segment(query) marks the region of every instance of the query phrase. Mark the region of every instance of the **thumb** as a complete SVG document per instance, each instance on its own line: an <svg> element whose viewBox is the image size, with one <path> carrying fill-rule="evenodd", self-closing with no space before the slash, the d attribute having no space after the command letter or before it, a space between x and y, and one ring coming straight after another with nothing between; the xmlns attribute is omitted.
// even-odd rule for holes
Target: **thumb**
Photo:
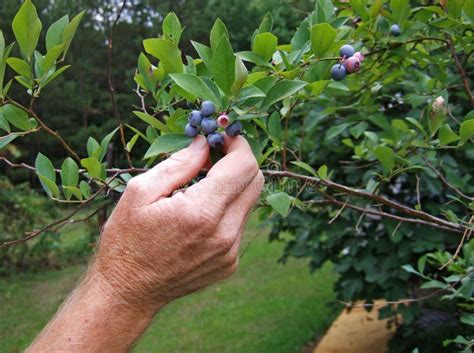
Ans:
<svg viewBox="0 0 474 353"><path fill-rule="evenodd" d="M169 196L173 191L187 183L198 174L209 158L209 146L204 136L197 136L189 146L174 154L145 173L131 179L127 186L124 197L132 197L135 203L138 203L143 206L157 201L161 198Z"/></svg>

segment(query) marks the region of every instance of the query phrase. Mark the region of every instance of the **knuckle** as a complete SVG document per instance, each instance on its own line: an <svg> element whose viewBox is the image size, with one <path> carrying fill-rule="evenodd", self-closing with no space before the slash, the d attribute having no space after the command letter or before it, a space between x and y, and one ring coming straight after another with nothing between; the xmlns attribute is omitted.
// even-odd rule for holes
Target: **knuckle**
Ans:
<svg viewBox="0 0 474 353"><path fill-rule="evenodd" d="M231 250L234 243L234 240L228 237L219 239L217 247L220 253L225 254L224 257L224 261L225 263L228 259L234 257L230 254L228 254L230 250Z"/></svg>
<svg viewBox="0 0 474 353"><path fill-rule="evenodd" d="M126 192L129 194L138 194L142 192L143 188L143 181L138 177L134 177L127 183Z"/></svg>

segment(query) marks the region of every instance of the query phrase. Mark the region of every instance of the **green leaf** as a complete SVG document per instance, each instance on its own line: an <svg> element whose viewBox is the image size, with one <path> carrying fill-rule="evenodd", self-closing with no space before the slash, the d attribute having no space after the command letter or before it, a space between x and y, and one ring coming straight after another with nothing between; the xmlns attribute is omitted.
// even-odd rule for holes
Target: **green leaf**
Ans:
<svg viewBox="0 0 474 353"><path fill-rule="evenodd" d="M21 50L23 56L29 61L36 48L42 27L42 23L38 17L37 11L31 0L25 0L25 1L15 16L12 25L13 32Z"/></svg>
<svg viewBox="0 0 474 353"><path fill-rule="evenodd" d="M51 82L58 77L64 72L71 67L69 66L71 65L65 65L55 71L54 72L52 75L48 75L44 80L42 80L40 84L41 88L43 88L45 87Z"/></svg>
<svg viewBox="0 0 474 353"><path fill-rule="evenodd" d="M215 22L211 30L210 35L210 43L212 51L215 51L221 39L222 35L225 35L228 39L229 37L228 31L224 23L218 18Z"/></svg>
<svg viewBox="0 0 474 353"><path fill-rule="evenodd" d="M258 29L258 33L272 32L273 22L273 18L271 13L269 12L267 12L264 16L260 24Z"/></svg>
<svg viewBox="0 0 474 353"><path fill-rule="evenodd" d="M7 104L0 108L0 112L1 111L5 119L11 124L21 130L26 131L30 130L33 127L30 121L27 113L23 110L11 104Z"/></svg>
<svg viewBox="0 0 474 353"><path fill-rule="evenodd" d="M137 111L132 112L143 121L149 125L163 132L169 132L169 131L168 127L156 118L150 115L143 112Z"/></svg>
<svg viewBox="0 0 474 353"><path fill-rule="evenodd" d="M90 196L90 187L88 183L83 180L82 180L79 185L80 190L85 198L89 198Z"/></svg>
<svg viewBox="0 0 474 353"><path fill-rule="evenodd" d="M266 200L269 205L278 213L282 216L285 217L287 216L291 205L291 200L288 194L284 192L278 192L280 193L275 193L268 196L267 196Z"/></svg>
<svg viewBox="0 0 474 353"><path fill-rule="evenodd" d="M63 186L63 190L66 197L69 200L73 194L78 200L82 200L83 199L83 195L80 189L76 187L70 186Z"/></svg>
<svg viewBox="0 0 474 353"><path fill-rule="evenodd" d="M464 12L471 21L474 21L474 1L466 0L464 4L463 10Z"/></svg>
<svg viewBox="0 0 474 353"><path fill-rule="evenodd" d="M100 144L101 153L99 159L101 161L103 160L108 150L109 145L116 132L117 132L119 128L117 128L105 136L102 140Z"/></svg>
<svg viewBox="0 0 474 353"><path fill-rule="evenodd" d="M317 174L318 176L323 179L326 179L328 174L328 167L325 165L323 165L318 169Z"/></svg>
<svg viewBox="0 0 474 353"><path fill-rule="evenodd" d="M461 14L465 0L451 0L447 1L447 8L449 16L453 18L459 18ZM469 1L470 0L466 1L469 2Z"/></svg>
<svg viewBox="0 0 474 353"><path fill-rule="evenodd" d="M460 137L460 142L461 146L463 144L474 135L474 119L470 119L472 120L467 120L465 121L461 124L459 133Z"/></svg>
<svg viewBox="0 0 474 353"><path fill-rule="evenodd" d="M178 45L183 31L183 29L180 22L178 18L174 12L170 12L165 18L163 21L162 26L163 33L166 39L174 43L174 44Z"/></svg>
<svg viewBox="0 0 474 353"><path fill-rule="evenodd" d="M467 325L474 326L474 314L465 314L461 316L460 321L465 324Z"/></svg>
<svg viewBox="0 0 474 353"><path fill-rule="evenodd" d="M390 6L394 20L396 21L396 23L400 24L405 20L408 18L410 11L411 7L410 6L409 0L391 0L390 2Z"/></svg>
<svg viewBox="0 0 474 353"><path fill-rule="evenodd" d="M144 157L146 159L157 156L164 153L169 153L187 147L192 141L192 139L184 135L176 134L167 134L159 137L155 140L146 153Z"/></svg>
<svg viewBox="0 0 474 353"><path fill-rule="evenodd" d="M63 33L63 37L62 44L64 44L63 58L64 57L65 57L69 49L76 32L79 25L86 11L82 11L71 20L65 27Z"/></svg>
<svg viewBox="0 0 474 353"><path fill-rule="evenodd" d="M386 146L379 146L374 149L374 153L376 157L382 165L384 169L388 172L389 172L394 168L395 164L395 154L392 149Z"/></svg>
<svg viewBox="0 0 474 353"><path fill-rule="evenodd" d="M183 73L181 74L171 74L170 76L173 81L180 87L184 90L196 96L205 100L209 100L220 106L220 100L208 86L204 82L200 77L191 74Z"/></svg>
<svg viewBox="0 0 474 353"><path fill-rule="evenodd" d="M5 147L19 136L18 134L14 133L8 135L0 137L0 150L4 148Z"/></svg>
<svg viewBox="0 0 474 353"><path fill-rule="evenodd" d="M63 44L63 36L64 30L69 23L69 19L68 15L65 15L51 25L48 30L46 36L46 47L47 51L48 51L55 46Z"/></svg>
<svg viewBox="0 0 474 353"><path fill-rule="evenodd" d="M78 166L75 161L71 158L67 158L63 163L61 167L61 182L63 186L69 187L73 187L77 186L79 179L79 170ZM69 200L71 198L72 194L71 190L64 188L64 193L65 197Z"/></svg>
<svg viewBox="0 0 474 353"><path fill-rule="evenodd" d="M359 138L368 127L369 126L366 122L362 122L349 129L350 134L356 138L356 139Z"/></svg>
<svg viewBox="0 0 474 353"><path fill-rule="evenodd" d="M54 182L56 182L56 174L52 162L49 160L50 159L41 153L38 153L35 163L36 173L40 175L42 175L47 178Z"/></svg>
<svg viewBox="0 0 474 353"><path fill-rule="evenodd" d="M357 14L358 15L365 21L369 20L370 17L365 6L363 1L361 0L350 0L349 2L352 7Z"/></svg>
<svg viewBox="0 0 474 353"><path fill-rule="evenodd" d="M331 25L327 23L322 23L316 25L311 28L311 33L310 37L311 39L311 45L313 53L318 57L323 56L331 47L336 37L337 33L335 29Z"/></svg>
<svg viewBox="0 0 474 353"><path fill-rule="evenodd" d="M0 29L0 60L3 59L5 51L5 42L3 33Z"/></svg>
<svg viewBox="0 0 474 353"><path fill-rule="evenodd" d="M31 80L32 76L32 73L30 65L24 60L17 58L11 57L6 60L6 61L9 66L17 73L22 76L30 80Z"/></svg>
<svg viewBox="0 0 474 353"><path fill-rule="evenodd" d="M53 197L58 198L59 196L59 189L55 182L43 175L38 175L41 184L44 190L45 190L49 197Z"/></svg>
<svg viewBox="0 0 474 353"><path fill-rule="evenodd" d="M156 89L156 78L153 72L152 71L151 64L149 60L144 53L140 53L138 61L138 70L144 81L145 88L149 91L153 93Z"/></svg>
<svg viewBox="0 0 474 353"><path fill-rule="evenodd" d="M139 134L135 134L130 140L127 144L127 150L131 152L134 146L138 140L138 139L140 136Z"/></svg>
<svg viewBox="0 0 474 353"><path fill-rule="evenodd" d="M331 81L329 80L319 80L321 81L316 81L311 83L309 86L313 95L317 97L318 96L322 93L324 89Z"/></svg>
<svg viewBox="0 0 474 353"><path fill-rule="evenodd" d="M100 179L102 179L104 172L103 174L104 169L103 166L97 158L93 157L89 157L81 160L81 165L86 169L88 174L93 178Z"/></svg>
<svg viewBox="0 0 474 353"><path fill-rule="evenodd" d="M276 103L294 94L300 90L308 84L302 81L295 80L291 80L283 79L274 84L268 91L267 96L263 102L262 106L271 106Z"/></svg>
<svg viewBox="0 0 474 353"><path fill-rule="evenodd" d="M212 49L207 46L203 44L193 41L191 41L192 44L199 56L204 62L207 66L209 66L212 55Z"/></svg>
<svg viewBox="0 0 474 353"><path fill-rule="evenodd" d="M165 39L161 39L153 38L151 39L147 39L143 41L143 44L146 52L150 54L160 60L166 73L179 73L183 72L183 63L180 50L174 43Z"/></svg>
<svg viewBox="0 0 474 353"><path fill-rule="evenodd" d="M317 175L316 171L308 164L304 162L298 161L292 161L291 163L307 171L311 174L315 176Z"/></svg>
<svg viewBox="0 0 474 353"><path fill-rule="evenodd" d="M235 78L235 57L231 46L228 37L223 34L217 46L213 49L212 58L210 64L210 69L213 77L217 85L221 88L223 92L230 96L231 92L231 88L234 82Z"/></svg>
<svg viewBox="0 0 474 353"><path fill-rule="evenodd" d="M459 136L454 133L448 124L444 124L439 130L438 135L440 142L441 146L443 146L447 145L452 142L459 140Z"/></svg>
<svg viewBox="0 0 474 353"><path fill-rule="evenodd" d="M235 60L235 79L233 84L231 88L231 92L233 97L238 97L240 93L242 88L246 81L248 76L248 72L243 62L240 57L236 57Z"/></svg>
<svg viewBox="0 0 474 353"><path fill-rule="evenodd" d="M329 140L339 135L345 131L348 126L351 124L345 123L339 125L333 126L327 131L325 138L325 140Z"/></svg>
<svg viewBox="0 0 474 353"><path fill-rule="evenodd" d="M63 51L64 47L65 46L61 44L56 46L55 46L50 49L45 56L42 66L43 71L46 75L50 70L56 63L56 62L60 55Z"/></svg>
<svg viewBox="0 0 474 353"><path fill-rule="evenodd" d="M278 42L278 38L271 33L267 32L268 33L261 33L256 36L253 43L252 50L254 52L261 56L267 63L271 59L277 48Z"/></svg>
<svg viewBox="0 0 474 353"><path fill-rule="evenodd" d="M93 137L89 137L87 143L87 152L89 157L93 157L99 159L99 157L102 151L101 152L101 148L97 140L96 141Z"/></svg>
<svg viewBox="0 0 474 353"><path fill-rule="evenodd" d="M267 123L267 127L269 135L275 139L276 141L280 141L281 139L282 132L281 125L280 114L277 112L273 112L269 118Z"/></svg>

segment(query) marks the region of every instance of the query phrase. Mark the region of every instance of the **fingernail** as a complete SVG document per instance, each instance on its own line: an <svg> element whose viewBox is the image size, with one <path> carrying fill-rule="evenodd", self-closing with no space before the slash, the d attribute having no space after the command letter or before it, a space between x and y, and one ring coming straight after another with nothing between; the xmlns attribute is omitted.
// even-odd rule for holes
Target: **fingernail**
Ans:
<svg viewBox="0 0 474 353"><path fill-rule="evenodd" d="M195 138L188 148L192 151L199 151L203 149L203 148L207 146L207 141L203 136L199 136Z"/></svg>

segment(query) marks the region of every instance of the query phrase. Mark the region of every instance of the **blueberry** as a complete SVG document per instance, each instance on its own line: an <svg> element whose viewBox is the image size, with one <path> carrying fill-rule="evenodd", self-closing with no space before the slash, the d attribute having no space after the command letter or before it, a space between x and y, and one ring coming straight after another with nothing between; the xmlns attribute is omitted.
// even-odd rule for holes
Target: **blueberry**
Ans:
<svg viewBox="0 0 474 353"><path fill-rule="evenodd" d="M344 61L343 64L348 74L349 73L350 74L359 71L361 64L359 60L359 59L354 56Z"/></svg>
<svg viewBox="0 0 474 353"><path fill-rule="evenodd" d="M348 58L353 56L355 51L353 47L350 45L345 45L340 48L340 56L343 57Z"/></svg>
<svg viewBox="0 0 474 353"><path fill-rule="evenodd" d="M194 110L193 110L188 117L188 121L191 125L195 127L199 127L203 118L203 117L200 111Z"/></svg>
<svg viewBox="0 0 474 353"><path fill-rule="evenodd" d="M225 114L221 114L217 119L217 125L222 128L226 128L229 125L230 121L229 117Z"/></svg>
<svg viewBox="0 0 474 353"><path fill-rule="evenodd" d="M391 34L395 36L398 36L400 33L400 28L398 24L393 24L390 29Z"/></svg>
<svg viewBox="0 0 474 353"><path fill-rule="evenodd" d="M201 113L206 117L210 116L215 113L215 106L212 102L208 101L203 101L201 105Z"/></svg>
<svg viewBox="0 0 474 353"><path fill-rule="evenodd" d="M357 53L354 53L353 57L357 58L357 60L358 58L361 64L365 59L364 55L360 52L355 52Z"/></svg>
<svg viewBox="0 0 474 353"><path fill-rule="evenodd" d="M215 120L211 118L203 118L202 122L201 123L201 127L202 131L206 134L210 134L216 131L217 129L217 124Z"/></svg>
<svg viewBox="0 0 474 353"><path fill-rule="evenodd" d="M331 76L335 81L339 81L344 79L346 77L347 73L346 69L343 64L336 64L332 66L331 71Z"/></svg>
<svg viewBox="0 0 474 353"><path fill-rule="evenodd" d="M211 134L207 137L208 144L213 148L221 148L224 143L224 136L220 133L216 132Z"/></svg>
<svg viewBox="0 0 474 353"><path fill-rule="evenodd" d="M199 131L196 127L195 127L188 123L185 128L185 132L186 136L187 136L191 138L196 137Z"/></svg>
<svg viewBox="0 0 474 353"><path fill-rule="evenodd" d="M225 129L226 134L231 137L235 137L241 134L242 132L243 127L240 121L236 121L233 123Z"/></svg>

